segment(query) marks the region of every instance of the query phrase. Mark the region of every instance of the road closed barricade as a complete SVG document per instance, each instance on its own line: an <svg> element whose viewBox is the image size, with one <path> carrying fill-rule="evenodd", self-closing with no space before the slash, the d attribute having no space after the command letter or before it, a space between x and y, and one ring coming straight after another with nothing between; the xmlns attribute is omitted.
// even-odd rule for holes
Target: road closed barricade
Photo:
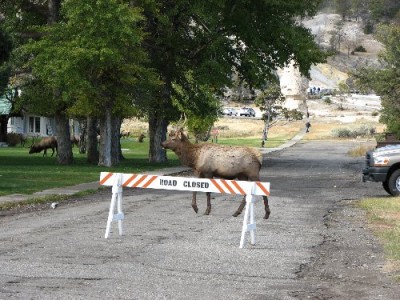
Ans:
<svg viewBox="0 0 400 300"><path fill-rule="evenodd" d="M124 218L122 207L122 196L123 188L144 188L170 190L234 194L246 195L246 206L245 210L240 243L240 248L244 248L246 233L250 232L250 240L251 244L255 245L255 233L256 227L254 211L255 196L269 196L270 183L266 182L258 182L218 179L193 178L185 177L164 176L141 174L132 174L105 172L101 172L99 185L112 186L112 195L106 229L105 238L109 237L112 221L118 221L119 235L123 235L123 229L122 222Z"/></svg>

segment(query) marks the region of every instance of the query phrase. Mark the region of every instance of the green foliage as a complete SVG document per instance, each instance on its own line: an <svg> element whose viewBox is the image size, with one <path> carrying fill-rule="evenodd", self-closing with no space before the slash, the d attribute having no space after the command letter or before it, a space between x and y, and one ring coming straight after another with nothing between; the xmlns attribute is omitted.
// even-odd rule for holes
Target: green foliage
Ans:
<svg viewBox="0 0 400 300"><path fill-rule="evenodd" d="M281 92L281 90L278 79L274 77L274 80L266 83L266 86L256 98L255 101L255 105L260 108L261 111L264 112L263 117L269 115L270 120L273 120L280 115L281 115L283 107L282 106L285 98Z"/></svg>
<svg viewBox="0 0 400 300"><path fill-rule="evenodd" d="M332 104L332 101L330 97L325 96L324 98L323 96L323 99L324 103L330 105L328 104Z"/></svg>
<svg viewBox="0 0 400 300"><path fill-rule="evenodd" d="M371 114L371 116L378 116L379 115L379 111L373 111Z"/></svg>
<svg viewBox="0 0 400 300"><path fill-rule="evenodd" d="M363 32L365 33L363 34L372 34L374 31L374 23L370 21L367 21L365 24Z"/></svg>
<svg viewBox="0 0 400 300"><path fill-rule="evenodd" d="M270 78L277 67L282 67L291 59L295 60L303 74L308 75L311 64L324 61L326 56L315 44L311 32L296 21L295 17L315 14L319 1L258 1L235 2L215 0L209 1L175 1L164 6L164 2L143 0L134 2L144 10L147 33L144 44L150 54L151 64L166 84L159 89L165 96L156 98L149 112L177 119L180 115L168 110L170 101L173 97L179 98L171 88L172 83L184 89L186 95L191 95L195 86L187 81L187 75L190 71L193 82L201 86L207 85L210 91L219 95L226 86L231 86L234 80L232 74L234 72L251 87L259 87L263 85L266 78Z"/></svg>
<svg viewBox="0 0 400 300"><path fill-rule="evenodd" d="M20 143L21 139L21 136L19 134L15 133L7 133L7 141L8 145L12 147L15 146Z"/></svg>
<svg viewBox="0 0 400 300"><path fill-rule="evenodd" d="M2 25L0 20L0 95L2 95L8 84L10 73L10 68L8 63L7 62L11 53L13 45L11 39L11 38L8 33Z"/></svg>
<svg viewBox="0 0 400 300"><path fill-rule="evenodd" d="M342 95L351 93L350 92L350 88L346 83L345 81L341 81L341 83L340 81L338 85L339 91L339 93Z"/></svg>
<svg viewBox="0 0 400 300"><path fill-rule="evenodd" d="M334 0L335 6L336 4L336 9L337 13L341 15L343 20L345 19L345 17L349 15L351 11L350 9L351 7L351 1L347 0Z"/></svg>
<svg viewBox="0 0 400 300"><path fill-rule="evenodd" d="M104 111L104 105L111 105L115 114L125 116L132 115L132 94L139 78L144 77L145 70L141 65L146 62L146 55L141 49L141 42L143 34L136 24L141 20L140 12L117 0L108 1L104 0L85 2L73 0L63 2L62 11L63 21L51 26L36 27L43 35L41 39L31 41L19 49L19 58L27 64L23 66L31 70L33 79L24 91L22 99L26 105L42 114L50 114L56 110L68 110L71 115L101 115Z"/></svg>
<svg viewBox="0 0 400 300"><path fill-rule="evenodd" d="M369 8L371 13L371 17L375 20L383 20L385 21L393 19L396 16L400 9L400 2L396 0L371 0L369 4Z"/></svg>
<svg viewBox="0 0 400 300"><path fill-rule="evenodd" d="M384 245L385 253L386 257L394 261L394 265L400 263L400 220L398 212L400 211L400 197L392 197L386 198L375 198L363 199L357 203L358 206L366 210L369 222L374 231L375 234L380 238Z"/></svg>
<svg viewBox="0 0 400 300"><path fill-rule="evenodd" d="M365 124L355 128L336 128L331 131L331 135L336 138L347 138L366 137L370 137L374 135L376 131L376 128L371 125Z"/></svg>
<svg viewBox="0 0 400 300"><path fill-rule="evenodd" d="M285 119L288 120L292 121L297 120L302 120L303 118L303 113L300 111L296 109L291 109L283 108L282 111L282 113Z"/></svg>
<svg viewBox="0 0 400 300"><path fill-rule="evenodd" d="M95 165L88 164L85 155L79 154L77 146L73 148L74 154L74 165L58 165L55 157L46 156L42 158L42 153L36 154L28 154L30 148L17 145L16 147L8 147L0 148L0 159L1 163L0 174L0 195L4 195L16 193L29 194L46 189L73 185L87 182L98 181L100 173L103 169ZM143 143L139 143L136 139L128 139L121 140L122 151L125 158L118 166L107 169L107 171L113 172L130 173L141 173L163 167L177 166L181 164L173 152L168 152L169 158L169 162L162 165L149 163L147 158L148 154L148 139L145 139Z"/></svg>
<svg viewBox="0 0 400 300"><path fill-rule="evenodd" d="M186 82L185 83L186 88L176 83L173 84L174 97L172 98L173 102L173 107L175 107L176 111L183 112L187 118L187 126L190 132L191 132L201 140L205 139L211 128L217 119L220 109L220 103L217 97L213 94L208 85L202 84L204 85L197 84L194 80L192 72L188 72L185 77Z"/></svg>
<svg viewBox="0 0 400 300"><path fill-rule="evenodd" d="M367 52L365 48L366 47L361 46L363 45L358 45L360 46L355 47L354 51L357 52Z"/></svg>
<svg viewBox="0 0 400 300"><path fill-rule="evenodd" d="M209 1L193 0L160 1L152 0L124 1L116 0L62 1L61 22L45 27L48 15L47 1L3 0L0 4L0 10L17 33L28 33L28 25L40 25L29 29L36 34L29 44L21 48L15 62L24 62L16 67L29 75L21 102L33 112L43 115L50 115L56 110L79 116L98 115L111 105L114 114L121 116L146 115L151 124L165 124L179 118L180 114L173 102L178 100L192 116L204 119L204 113L212 111L212 118L216 117L214 99L232 84L233 71L252 88L260 88L267 78L272 78L275 70L293 60L304 75L308 76L311 65L325 61L326 56L315 43L312 33L299 22L299 18L313 16L317 11L320 0L308 0L266 1L262 0L244 1L213 0ZM161 145L151 145L150 150L159 149ZM191 99L190 106L184 105L186 98ZM205 92L214 96L202 98ZM26 1L31 6L31 10L25 8ZM158 119L165 122L152 122Z"/></svg>
<svg viewBox="0 0 400 300"><path fill-rule="evenodd" d="M381 114L380 121L387 125L388 131L396 133L399 137L400 133L400 102L397 100L400 99L400 75L398 71L400 68L400 50L398 42L400 38L400 25L379 25L377 31L377 39L384 44L385 50L380 53L380 59L384 66L382 69L377 69L364 67L357 70L352 76L354 77L356 85L359 86L361 91L374 90L377 94L381 96L382 109Z"/></svg>

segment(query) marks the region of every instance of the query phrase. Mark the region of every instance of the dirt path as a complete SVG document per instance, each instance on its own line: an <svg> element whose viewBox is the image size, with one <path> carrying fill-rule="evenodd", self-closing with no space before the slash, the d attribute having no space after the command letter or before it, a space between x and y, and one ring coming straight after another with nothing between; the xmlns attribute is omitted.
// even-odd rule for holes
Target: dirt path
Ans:
<svg viewBox="0 0 400 300"><path fill-rule="evenodd" d="M382 249L364 225L361 212L351 205L353 199L365 196L385 196L379 185L361 183L360 177L361 159L355 160L345 155L351 143L301 142L289 149L267 155L261 178L271 182L271 218L266 221L261 219L263 209L261 203L257 203L257 246L238 249L242 219L230 217L238 206L240 197L215 195L211 216L195 215L190 206L191 193L153 190L127 190L124 197L125 236L120 239L115 228L109 240L103 239L111 194L107 191L87 198L83 201L60 205L57 209L36 211L0 217L0 299L253 299L398 299L400 287L391 281L381 270L383 263ZM205 195L199 195L199 207L202 212L205 208Z"/></svg>

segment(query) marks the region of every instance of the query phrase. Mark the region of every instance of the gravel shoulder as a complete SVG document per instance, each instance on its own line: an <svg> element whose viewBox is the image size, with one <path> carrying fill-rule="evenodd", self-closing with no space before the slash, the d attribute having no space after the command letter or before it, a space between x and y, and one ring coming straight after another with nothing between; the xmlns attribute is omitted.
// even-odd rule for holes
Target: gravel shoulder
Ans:
<svg viewBox="0 0 400 300"><path fill-rule="evenodd" d="M245 299L398 299L400 288L382 269L384 262L382 248L365 225L363 212L352 206L355 200L363 197L386 196L379 184L361 183L360 172L363 160L351 158L346 155L347 150L354 146L352 142L302 141L290 148L265 155L261 178L271 183L270 205L272 212L270 220L262 220L263 208L260 201L256 206L257 232L257 245L239 249L242 216L236 218L230 217L239 204L240 197L225 195L213 195L213 208L210 216L196 215L190 207L191 193L183 192L132 189L124 191L125 235L120 239L115 225L109 239L103 239L111 195L110 190L104 190L96 194L61 204L55 210L31 208L27 211L0 215L0 299ZM198 194L199 211L205 210L205 195Z"/></svg>

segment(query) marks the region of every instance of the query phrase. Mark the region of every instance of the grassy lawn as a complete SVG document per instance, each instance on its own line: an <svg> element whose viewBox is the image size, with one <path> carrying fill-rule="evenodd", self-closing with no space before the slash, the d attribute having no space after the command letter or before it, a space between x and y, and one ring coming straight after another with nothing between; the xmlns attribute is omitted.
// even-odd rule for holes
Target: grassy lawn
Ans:
<svg viewBox="0 0 400 300"><path fill-rule="evenodd" d="M169 163L161 164L150 164L148 161L148 139L143 143L138 143L135 139L121 139L121 144L125 160L121 162L118 166L111 168L100 167L96 165L89 165L86 161L86 155L79 153L77 147L73 148L74 158L74 164L66 166L58 165L55 157L50 157L52 150L48 151L48 157L42 157L43 153L35 154L28 154L29 148L20 146L0 148L0 196L11 194L29 194L46 189L72 185L87 182L98 181L100 172L105 171L128 173L139 173L161 168L181 165L175 154L171 151L167 152ZM260 138L244 138L221 138L218 142L223 144L259 147L260 143ZM268 140L267 147L273 147L284 142L294 135L290 133Z"/></svg>
<svg viewBox="0 0 400 300"><path fill-rule="evenodd" d="M373 198L361 200L358 204L360 207L366 210L369 224L372 229L384 245L385 254L388 259L385 270L389 272L400 272L400 197L389 197L387 198ZM395 278L400 281L400 275Z"/></svg>
<svg viewBox="0 0 400 300"><path fill-rule="evenodd" d="M253 147L259 148L261 145L261 140L260 138L248 137L244 137L239 139L231 138L219 138L218 141L219 144L230 145L244 146ZM295 136L295 134L291 133L287 133L289 134L283 134L267 140L265 146L267 148L273 148L278 146L284 143L289 140Z"/></svg>
<svg viewBox="0 0 400 300"><path fill-rule="evenodd" d="M55 157L50 157L51 151L48 151L48 157L42 157L43 153L35 154L28 154L29 149L20 147L8 147L0 148L0 196L14 193L29 194L45 189L72 185L86 182L97 181L101 171L107 171L127 173L138 173L165 167L180 165L178 159L172 152L168 152L169 163L161 164L150 164L148 161L148 143L139 143L132 140L124 139L121 144L125 158L117 167L110 168L100 167L96 165L89 165L86 161L86 155L79 153L77 147L73 148L74 160L74 164L66 166L58 165Z"/></svg>

